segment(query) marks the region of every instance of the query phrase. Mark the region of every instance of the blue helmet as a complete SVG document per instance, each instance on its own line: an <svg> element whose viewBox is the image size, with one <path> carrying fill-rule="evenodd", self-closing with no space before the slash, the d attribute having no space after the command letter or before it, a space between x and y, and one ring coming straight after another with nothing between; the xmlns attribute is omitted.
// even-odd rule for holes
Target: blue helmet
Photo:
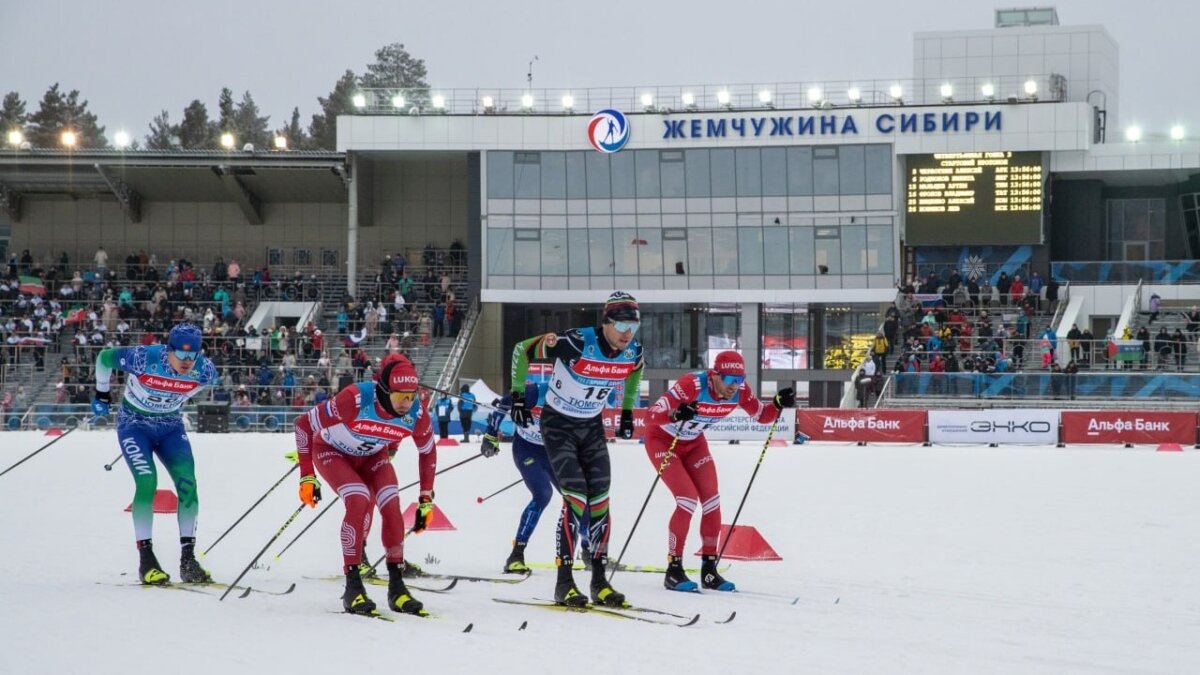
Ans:
<svg viewBox="0 0 1200 675"><path fill-rule="evenodd" d="M187 323L180 323L170 331L168 339L168 347L173 350L179 350L200 353L202 346L202 334L199 328L193 324Z"/></svg>

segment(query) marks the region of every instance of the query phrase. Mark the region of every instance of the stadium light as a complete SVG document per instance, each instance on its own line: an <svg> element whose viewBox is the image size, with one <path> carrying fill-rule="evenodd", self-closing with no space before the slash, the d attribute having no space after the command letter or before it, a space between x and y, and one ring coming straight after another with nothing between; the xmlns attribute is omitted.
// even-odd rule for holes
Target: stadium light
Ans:
<svg viewBox="0 0 1200 675"><path fill-rule="evenodd" d="M861 104L862 99L862 95L861 90L857 87L852 87L848 89L847 94L849 100L852 104L857 105Z"/></svg>
<svg viewBox="0 0 1200 675"><path fill-rule="evenodd" d="M403 94L397 93L392 98L392 104L395 109L399 110L404 108L406 104L406 100Z"/></svg>
<svg viewBox="0 0 1200 675"><path fill-rule="evenodd" d="M943 83L940 87L940 93L944 103L948 103L953 101L953 86L949 83Z"/></svg>
<svg viewBox="0 0 1200 675"><path fill-rule="evenodd" d="M521 96L521 102L522 108L528 111L532 110L534 103L534 99L533 95L529 93L526 93Z"/></svg>
<svg viewBox="0 0 1200 675"><path fill-rule="evenodd" d="M64 130L61 135L60 139L63 146L68 149L73 148L77 143L77 135L72 130Z"/></svg>
<svg viewBox="0 0 1200 675"><path fill-rule="evenodd" d="M481 98L481 102L485 112L490 112L494 111L495 103L494 96L486 95Z"/></svg>
<svg viewBox="0 0 1200 675"><path fill-rule="evenodd" d="M641 108L648 113L654 109L654 96L650 93L643 93L640 97Z"/></svg>
<svg viewBox="0 0 1200 675"><path fill-rule="evenodd" d="M288 146L287 137L280 135L276 135L273 140L274 148L281 151L287 150Z"/></svg>
<svg viewBox="0 0 1200 675"><path fill-rule="evenodd" d="M902 93L903 94L902 87L898 83L890 86L889 89L889 95L894 102L899 103L903 103Z"/></svg>
<svg viewBox="0 0 1200 675"><path fill-rule="evenodd" d="M767 89L763 89L758 92L758 99L760 103L766 106L771 106L773 96L771 91Z"/></svg>
<svg viewBox="0 0 1200 675"><path fill-rule="evenodd" d="M1182 141L1185 137L1185 130L1183 126L1177 124L1170 127L1170 139L1177 141Z"/></svg>
<svg viewBox="0 0 1200 675"><path fill-rule="evenodd" d="M360 109L366 107L366 98L364 94L360 93L357 93L352 96L352 103L354 107Z"/></svg>
<svg viewBox="0 0 1200 675"><path fill-rule="evenodd" d="M114 144L117 149L125 149L131 146L131 138L128 132L121 130L114 133Z"/></svg>
<svg viewBox="0 0 1200 675"><path fill-rule="evenodd" d="M717 91L716 98L719 105L728 107L730 106L731 96L729 91L725 89Z"/></svg>
<svg viewBox="0 0 1200 675"><path fill-rule="evenodd" d="M1031 79L1024 82L1024 91L1027 97L1033 100L1037 99L1038 83L1034 80Z"/></svg>
<svg viewBox="0 0 1200 675"><path fill-rule="evenodd" d="M985 82L981 87L981 92L983 96L986 100L990 101L994 100L995 96L995 88L993 84L989 82Z"/></svg>
<svg viewBox="0 0 1200 675"><path fill-rule="evenodd" d="M234 135L229 132L223 132L220 137L220 145L227 150L231 150L235 147L236 143Z"/></svg>
<svg viewBox="0 0 1200 675"><path fill-rule="evenodd" d="M1125 133L1125 139L1130 142L1139 142L1142 137L1142 129L1135 125L1126 128Z"/></svg>
<svg viewBox="0 0 1200 675"><path fill-rule="evenodd" d="M564 110L565 111L569 112L573 110L575 101L571 94L564 94L561 99L561 103Z"/></svg>
<svg viewBox="0 0 1200 675"><path fill-rule="evenodd" d="M446 105L446 99L444 95L436 94L431 97L431 103L434 109L441 111L445 109Z"/></svg>
<svg viewBox="0 0 1200 675"><path fill-rule="evenodd" d="M20 146L24 139L23 133L19 130L14 129L8 132L7 137L8 143L13 146Z"/></svg>
<svg viewBox="0 0 1200 675"><path fill-rule="evenodd" d="M814 107L820 107L823 100L823 93L820 87L814 86L807 90L807 102Z"/></svg>
<svg viewBox="0 0 1200 675"><path fill-rule="evenodd" d="M694 93L690 92L683 92L681 96L681 101L683 105L689 108L695 108L695 97Z"/></svg>

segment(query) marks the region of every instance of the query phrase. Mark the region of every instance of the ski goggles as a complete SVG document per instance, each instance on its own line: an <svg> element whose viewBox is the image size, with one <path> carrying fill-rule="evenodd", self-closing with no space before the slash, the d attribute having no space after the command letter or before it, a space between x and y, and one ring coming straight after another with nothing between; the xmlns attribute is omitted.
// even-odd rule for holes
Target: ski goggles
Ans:
<svg viewBox="0 0 1200 675"><path fill-rule="evenodd" d="M741 385L745 380L745 375L718 375L722 383L727 386L734 386Z"/></svg>
<svg viewBox="0 0 1200 675"><path fill-rule="evenodd" d="M640 327L640 322L636 321L612 321L611 323L617 331L621 333L632 332L636 333L636 332Z"/></svg>
<svg viewBox="0 0 1200 675"><path fill-rule="evenodd" d="M394 405L405 403L410 403L416 400L417 396L417 391L403 391L401 392L390 392L389 396L391 401Z"/></svg>
<svg viewBox="0 0 1200 675"><path fill-rule="evenodd" d="M173 350L175 357L183 361L195 361L198 357L200 353L196 352L183 350Z"/></svg>

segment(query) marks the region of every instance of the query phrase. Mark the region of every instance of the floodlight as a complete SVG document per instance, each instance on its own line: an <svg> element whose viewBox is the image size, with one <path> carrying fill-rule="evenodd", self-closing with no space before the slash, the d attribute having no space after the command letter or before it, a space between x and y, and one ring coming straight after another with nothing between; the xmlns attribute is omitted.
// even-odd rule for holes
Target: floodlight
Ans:
<svg viewBox="0 0 1200 675"><path fill-rule="evenodd" d="M234 148L236 143L234 135L228 131L221 134L220 143L223 148L230 150Z"/></svg>
<svg viewBox="0 0 1200 675"><path fill-rule="evenodd" d="M397 93L392 98L392 104L394 108L399 110L404 108L406 104L406 100L403 94Z"/></svg>
<svg viewBox="0 0 1200 675"><path fill-rule="evenodd" d="M360 93L357 93L352 96L352 103L355 108L364 108L366 105L366 96Z"/></svg>
<svg viewBox="0 0 1200 675"><path fill-rule="evenodd" d="M533 108L534 103L534 99L533 94L527 93L522 95L521 100L521 104L524 109L528 110Z"/></svg>
<svg viewBox="0 0 1200 675"><path fill-rule="evenodd" d="M573 96L569 94L564 94L561 99L561 103L564 111L569 111L573 110L575 101Z"/></svg>
<svg viewBox="0 0 1200 675"><path fill-rule="evenodd" d="M1125 139L1130 142L1137 142L1141 140L1142 136L1142 132L1141 128L1135 125L1126 128L1125 133Z"/></svg>
<svg viewBox="0 0 1200 675"><path fill-rule="evenodd" d="M1172 140L1179 141L1183 140L1185 137L1185 130L1183 126L1178 124L1174 125L1170 128L1170 137Z"/></svg>
<svg viewBox="0 0 1200 675"><path fill-rule="evenodd" d="M896 102L902 102L902 95L903 91L901 86L897 83L890 86L888 92L889 90L889 96Z"/></svg>
<svg viewBox="0 0 1200 675"><path fill-rule="evenodd" d="M20 146L24 139L23 133L19 130L12 130L8 132L7 139L9 144L13 146Z"/></svg>
<svg viewBox="0 0 1200 675"><path fill-rule="evenodd" d="M861 90L857 87L850 87L847 92L847 96L851 103L856 104L861 103L862 97Z"/></svg>
<svg viewBox="0 0 1200 675"><path fill-rule="evenodd" d="M439 110L443 110L446 106L446 99L444 95L438 94L434 94L431 98L431 103L434 109Z"/></svg>
<svg viewBox="0 0 1200 675"><path fill-rule="evenodd" d="M691 107L695 107L695 97L694 93L690 92L683 92L681 96L681 102L686 106Z"/></svg>
<svg viewBox="0 0 1200 675"><path fill-rule="evenodd" d="M652 94L648 93L643 93L640 97L640 103L643 108L648 110L653 108L654 98Z"/></svg>
<svg viewBox="0 0 1200 675"><path fill-rule="evenodd" d="M77 142L77 135L72 130L66 130L62 132L60 140L63 146L69 149L74 147Z"/></svg>
<svg viewBox="0 0 1200 675"><path fill-rule="evenodd" d="M495 105L494 97L489 95L482 97L482 104L485 110L490 110L494 109Z"/></svg>
<svg viewBox="0 0 1200 675"><path fill-rule="evenodd" d="M288 146L287 137L280 135L276 135L273 140L275 149L278 150L287 150Z"/></svg>
<svg viewBox="0 0 1200 675"><path fill-rule="evenodd" d="M729 106L731 98L729 90L722 89L717 92L716 96L718 104L725 106Z"/></svg>
<svg viewBox="0 0 1200 675"><path fill-rule="evenodd" d="M810 105L818 106L823 99L823 93L820 87L814 86L807 89L807 99Z"/></svg>
<svg viewBox="0 0 1200 675"><path fill-rule="evenodd" d="M131 143L131 138L128 132L122 130L116 132L114 135L114 145L119 149L124 149L130 147Z"/></svg>
<svg viewBox="0 0 1200 675"><path fill-rule="evenodd" d="M984 98L990 101L994 99L995 93L995 88L993 84L988 82L981 85L981 92Z"/></svg>
<svg viewBox="0 0 1200 675"><path fill-rule="evenodd" d="M1038 83L1034 80L1031 79L1024 82L1024 91L1027 96L1032 97L1036 97L1038 89Z"/></svg>
<svg viewBox="0 0 1200 675"><path fill-rule="evenodd" d="M948 102L952 101L953 95L953 86L949 83L943 83L940 87L940 92L941 96L944 101Z"/></svg>

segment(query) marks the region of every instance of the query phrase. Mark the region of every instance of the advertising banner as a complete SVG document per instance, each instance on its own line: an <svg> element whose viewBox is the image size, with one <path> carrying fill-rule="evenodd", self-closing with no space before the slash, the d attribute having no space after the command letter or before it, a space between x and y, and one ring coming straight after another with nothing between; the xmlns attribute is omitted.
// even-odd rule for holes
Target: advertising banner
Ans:
<svg viewBox="0 0 1200 675"><path fill-rule="evenodd" d="M761 442L765 441L767 434L770 429L770 424L759 424L738 408L731 414L718 423L710 426L705 433L709 441L731 440L755 440ZM786 440L789 444L795 439L795 417L790 410L784 409L780 414L774 431L773 440Z"/></svg>
<svg viewBox="0 0 1200 675"><path fill-rule="evenodd" d="M926 410L867 410L845 409L798 409L796 413L798 431L804 434L812 441L867 442L892 442L919 443L925 440Z"/></svg>
<svg viewBox="0 0 1200 675"><path fill-rule="evenodd" d="M1062 415L1063 443L1123 443L1146 444L1176 443L1190 445L1196 443L1197 412L1113 411L1063 411Z"/></svg>
<svg viewBox="0 0 1200 675"><path fill-rule="evenodd" d="M604 408L602 415L606 436L609 438L615 438L619 425L621 413L621 408ZM648 414L648 410L644 408L637 408L633 409L634 433L633 439L639 439L643 437L646 426L646 419Z"/></svg>
<svg viewBox="0 0 1200 675"><path fill-rule="evenodd" d="M976 410L928 410L929 441L935 443L968 443L1057 444L1059 410L1025 409L980 409Z"/></svg>

